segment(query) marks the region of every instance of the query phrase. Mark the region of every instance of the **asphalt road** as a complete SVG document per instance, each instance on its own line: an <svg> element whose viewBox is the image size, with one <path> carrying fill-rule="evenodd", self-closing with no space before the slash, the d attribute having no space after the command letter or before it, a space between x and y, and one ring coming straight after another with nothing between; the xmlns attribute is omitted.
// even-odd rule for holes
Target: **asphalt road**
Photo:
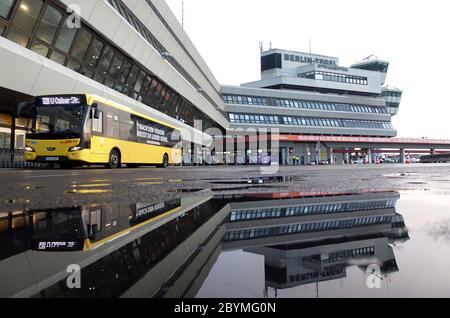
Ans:
<svg viewBox="0 0 450 318"><path fill-rule="evenodd" d="M261 167L226 166L210 167L171 167L167 169L149 168L109 170L102 168L86 168L70 170L48 169L0 169L0 211L8 211L30 209L46 209L78 205L125 201L150 203L165 201L176 197L197 196L200 191L220 195L227 195L260 192L356 192L368 190L450 191L450 164L432 165L416 164L418 165L378 165L282 167L271 172Z"/></svg>

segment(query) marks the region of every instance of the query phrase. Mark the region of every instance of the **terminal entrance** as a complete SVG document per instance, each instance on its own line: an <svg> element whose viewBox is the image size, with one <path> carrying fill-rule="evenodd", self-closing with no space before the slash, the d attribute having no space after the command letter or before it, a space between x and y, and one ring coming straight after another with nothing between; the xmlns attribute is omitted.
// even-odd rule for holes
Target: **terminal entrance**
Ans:
<svg viewBox="0 0 450 318"><path fill-rule="evenodd" d="M22 102L33 101L34 97L4 88L0 86L0 168L17 167L25 166L25 163L23 159L23 149L25 146L25 136L28 123L28 119L31 115L31 107L27 108L23 108L20 114L16 114L17 105Z"/></svg>

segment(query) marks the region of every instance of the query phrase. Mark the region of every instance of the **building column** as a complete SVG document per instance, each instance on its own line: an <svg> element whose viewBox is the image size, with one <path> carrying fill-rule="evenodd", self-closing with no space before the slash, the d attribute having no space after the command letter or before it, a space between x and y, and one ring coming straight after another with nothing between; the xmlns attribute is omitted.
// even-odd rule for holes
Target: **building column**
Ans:
<svg viewBox="0 0 450 318"><path fill-rule="evenodd" d="M402 148L400 150L400 163L405 163L405 150L406 149Z"/></svg>
<svg viewBox="0 0 450 318"><path fill-rule="evenodd" d="M14 111L14 114L11 116L12 120L11 128L10 147L10 159L12 166L15 161L15 148L16 122L16 115Z"/></svg>
<svg viewBox="0 0 450 318"><path fill-rule="evenodd" d="M368 148L370 149L367 149L368 164L372 164L373 162L372 153L372 149Z"/></svg>
<svg viewBox="0 0 450 318"><path fill-rule="evenodd" d="M319 140L316 144L316 158L315 158L317 166L320 162L321 158L321 144Z"/></svg>
<svg viewBox="0 0 450 318"><path fill-rule="evenodd" d="M345 152L346 151L344 155L344 159L346 164L350 164L350 153L348 152L349 150L349 148L345 148Z"/></svg>
<svg viewBox="0 0 450 318"><path fill-rule="evenodd" d="M334 158L334 150L333 148L329 148L328 154L329 160L329 164L332 165L335 163Z"/></svg>

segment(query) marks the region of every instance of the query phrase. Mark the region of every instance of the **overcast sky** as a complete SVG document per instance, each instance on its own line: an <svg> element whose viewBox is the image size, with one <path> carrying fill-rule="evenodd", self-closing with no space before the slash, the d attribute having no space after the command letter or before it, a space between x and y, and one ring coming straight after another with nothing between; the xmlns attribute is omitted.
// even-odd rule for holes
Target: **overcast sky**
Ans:
<svg viewBox="0 0 450 318"><path fill-rule="evenodd" d="M185 0L185 30L220 83L235 85L260 79L259 41L263 41L267 50L270 42L276 48L308 52L310 37L312 41L312 53L339 57L341 66L348 66L372 54L391 62L386 84L402 89L404 93L399 115L394 117L393 123L401 137L450 138L450 116L448 97L450 90L450 46L449 41L450 21L449 16L450 2L445 0L416 1L388 0L369 1L361 0L330 0L312 1L290 0ZM181 22L181 0L166 0Z"/></svg>

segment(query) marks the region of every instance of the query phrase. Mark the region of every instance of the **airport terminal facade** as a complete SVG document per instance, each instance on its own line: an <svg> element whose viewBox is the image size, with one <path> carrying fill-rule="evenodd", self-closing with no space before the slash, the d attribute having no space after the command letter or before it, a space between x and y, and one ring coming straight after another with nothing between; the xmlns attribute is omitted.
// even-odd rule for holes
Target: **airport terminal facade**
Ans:
<svg viewBox="0 0 450 318"><path fill-rule="evenodd" d="M88 93L95 94L135 109L145 108L151 110L153 117L188 131L188 135L201 134L210 127L216 127L224 131L230 125L223 111L224 106L219 94L220 86L164 1L108 0L85 1L81 0L1 0L0 5L0 67L2 71L0 78L0 148L23 148L28 115L25 111L16 115L16 105L23 101L32 101L35 96L50 94L73 94ZM201 121L201 127L194 127L195 121ZM189 162L191 157L187 153L185 161ZM11 131L16 137L11 139Z"/></svg>
<svg viewBox="0 0 450 318"><path fill-rule="evenodd" d="M261 53L261 80L237 86L223 86L221 91L232 128L243 128L255 125L266 128L277 128L280 134L279 143L280 150L278 158L281 164L293 163L294 158L298 157L299 164L308 164L312 161L344 161L345 155L333 153L333 149L324 144L296 142L297 136L394 137L398 135L391 122L392 117L398 113L402 92L401 90L384 86L388 69L389 63L376 59L369 60L347 67L339 66L339 58L284 50L272 49Z"/></svg>
<svg viewBox="0 0 450 318"><path fill-rule="evenodd" d="M225 163L269 163L292 164L295 158L297 164L328 162L349 162L349 156L356 148L370 160L374 158L371 145L378 142L380 148L398 134L390 121L398 112L402 91L385 85L389 63L378 59L369 59L348 67L342 67L336 57L276 49L261 52L261 79L241 86L228 86L220 85L165 2L153 0L0 0L0 11L0 149L23 149L29 113L25 110L18 114L15 108L19 102L32 101L35 96L50 94L95 94L133 108L150 110L154 118L189 131L187 138L190 145L184 152L184 164L197 163L213 153ZM245 132L252 129L269 131L267 139L256 133L256 146L252 146L248 135L243 147L237 147L237 131ZM450 141L427 145L427 150L449 148ZM410 139L404 147L417 145ZM215 127L215 135L206 131ZM227 138L215 138L219 133ZM210 145L211 139L215 140L214 146ZM202 138L192 137L196 134Z"/></svg>

